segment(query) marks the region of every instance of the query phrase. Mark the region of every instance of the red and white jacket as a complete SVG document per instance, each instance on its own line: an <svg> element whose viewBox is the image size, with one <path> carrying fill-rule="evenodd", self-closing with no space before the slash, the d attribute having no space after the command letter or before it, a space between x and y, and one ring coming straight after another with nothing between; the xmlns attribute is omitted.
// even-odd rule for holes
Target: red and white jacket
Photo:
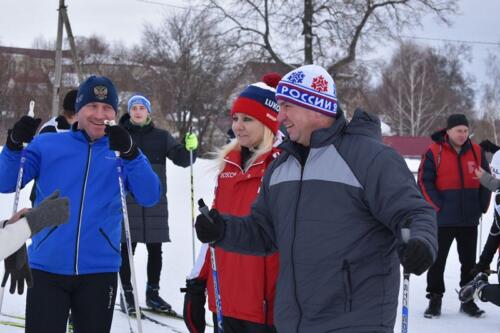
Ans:
<svg viewBox="0 0 500 333"><path fill-rule="evenodd" d="M246 255L225 251L220 248L215 248L223 316L269 325L273 325L273 311L277 278L279 269L279 254L275 253L268 256L258 256ZM218 176L213 205L221 214L244 216L250 213L252 203L256 200L264 173L268 166L277 155L278 151L274 149L259 157L245 172L241 167L241 156L240 151L230 151L225 158L225 166ZM204 259L203 264L197 276L196 266L190 278L197 278L207 281L209 311L216 312L213 282L208 246L204 243L198 258L199 263Z"/></svg>

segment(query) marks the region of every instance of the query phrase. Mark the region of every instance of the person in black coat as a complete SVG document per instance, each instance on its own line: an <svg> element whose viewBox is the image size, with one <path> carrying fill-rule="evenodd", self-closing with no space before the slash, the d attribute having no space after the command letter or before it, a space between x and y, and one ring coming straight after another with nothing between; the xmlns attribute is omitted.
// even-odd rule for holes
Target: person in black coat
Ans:
<svg viewBox="0 0 500 333"><path fill-rule="evenodd" d="M45 133L60 132L65 132L70 130L71 126L76 120L75 102L77 93L77 89L71 89L65 96L63 102L63 112L58 116L52 118L42 125L39 131L39 134Z"/></svg>
<svg viewBox="0 0 500 333"><path fill-rule="evenodd" d="M183 144L179 143L168 131L155 127L150 115L151 111L151 103L144 95L133 95L128 102L128 113L122 116L120 120L120 125L127 129L134 141L149 160L155 172L159 177L164 189L166 189L166 157L175 164L184 168L190 166L190 155L193 154L193 163L196 158L197 138L193 133L187 133ZM150 308L157 311L171 311L171 306L159 296L159 286L162 263L162 243L169 242L168 211L166 192L164 193L159 203L153 207L147 208L139 206L130 195L126 198L131 232L132 248L135 252L137 243L145 243L148 251L146 301L146 305ZM120 274L127 305L127 310L120 297L120 304L122 311L135 314L135 305L132 290L129 262L127 248L122 236L122 263Z"/></svg>

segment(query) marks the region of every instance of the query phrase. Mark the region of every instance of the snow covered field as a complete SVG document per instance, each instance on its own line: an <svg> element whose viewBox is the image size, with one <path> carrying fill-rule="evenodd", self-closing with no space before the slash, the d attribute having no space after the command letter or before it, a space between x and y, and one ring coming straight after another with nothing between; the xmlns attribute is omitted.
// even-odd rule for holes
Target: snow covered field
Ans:
<svg viewBox="0 0 500 333"><path fill-rule="evenodd" d="M190 178L189 169L178 168L169 162L167 169L168 195L170 216L169 218L171 242L163 245L164 259L161 281L161 294L173 307L177 312L182 313L183 294L179 293L179 288L185 285L185 277L189 274L192 264L192 240L191 217ZM425 295L425 275L418 277L412 275L410 283L409 332L441 333L446 332L461 333L484 332L500 332L500 309L490 303L477 303L486 313L486 317L478 319L467 317L459 312L459 303L454 289L458 288L459 276L459 265L455 246L451 248L445 275L447 291L444 297L441 318L431 320L423 318L423 312L428 304ZM200 160L195 163L194 172L195 199L202 198L208 203L212 202L215 177L214 163L207 160ZM140 303L145 304L144 298L146 279L146 247L139 245L135 257ZM174 327L166 328L147 321L143 321L143 331L150 333L188 332L182 321L153 316L158 320ZM11 295L6 291L2 311L9 314L23 315L25 303L24 296ZM0 219L9 218L12 209L13 195L0 194ZM130 332L125 315L120 312L115 312L112 329L113 333ZM492 208L483 216L482 241L484 245L492 220ZM20 207L29 207L30 185L22 191ZM0 325L0 333L9 333L22 332L23 329ZM407 162L412 171L416 171L419 162L412 160ZM400 324L401 314L399 309L395 332L401 331ZM196 251L201 246L196 239ZM496 277L490 277L490 282L496 282ZM3 265L0 265L1 276L3 276ZM131 322L136 333L135 321ZM1 315L0 320L9 320ZM211 332L212 328L207 328L207 332Z"/></svg>

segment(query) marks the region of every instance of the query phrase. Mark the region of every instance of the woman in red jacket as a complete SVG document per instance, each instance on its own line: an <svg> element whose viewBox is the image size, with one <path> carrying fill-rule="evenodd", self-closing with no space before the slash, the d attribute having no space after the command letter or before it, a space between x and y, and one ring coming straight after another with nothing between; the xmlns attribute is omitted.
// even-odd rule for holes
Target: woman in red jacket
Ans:
<svg viewBox="0 0 500 333"><path fill-rule="evenodd" d="M275 88L281 77L277 74L271 73L263 76L262 81L248 86L237 98L231 110L232 128L236 137L219 152L220 165L213 205L220 213L242 216L248 215L252 204L258 195L262 177L267 167L277 155L277 151L274 147L278 124L277 120L278 106L274 96ZM267 256L251 256L229 252L215 248L219 285L222 307L224 333L276 333L273 323L273 311L276 281L279 267L279 257L277 253ZM185 322L191 333L204 332L205 326L204 306L205 302L205 288L207 288L209 308L214 313L214 323L216 323L216 310L210 258L207 246L203 245L198 260L187 282L184 310ZM216 324L214 331L218 332Z"/></svg>

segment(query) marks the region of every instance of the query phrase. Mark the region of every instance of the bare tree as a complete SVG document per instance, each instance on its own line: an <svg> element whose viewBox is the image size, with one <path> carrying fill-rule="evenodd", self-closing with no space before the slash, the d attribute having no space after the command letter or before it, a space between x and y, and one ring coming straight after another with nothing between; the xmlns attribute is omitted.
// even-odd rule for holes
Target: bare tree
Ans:
<svg viewBox="0 0 500 333"><path fill-rule="evenodd" d="M275 0L233 0L229 1L209 0L209 9L217 13L227 26L226 34L237 38L238 42L233 45L238 49L246 48L259 53L264 58L291 68L303 63L316 63L324 65L330 73L337 74L339 70L356 59L359 44L363 42L363 49L368 50L378 43L378 45L405 27L418 25L423 15L432 13L444 23L448 23L448 16L457 12L457 0L291 0L287 1Z"/></svg>
<svg viewBox="0 0 500 333"><path fill-rule="evenodd" d="M488 70L487 74L488 82L483 87L483 92L481 102L481 111L484 120L491 125L494 143L498 144L498 135L496 122L500 119L500 61L496 55L490 54L487 60L488 66Z"/></svg>
<svg viewBox="0 0 500 333"><path fill-rule="evenodd" d="M377 112L386 116L394 131L400 135L410 135L414 136L428 134L442 124L447 115L458 112L472 115L474 94L472 89L469 85L471 80L465 77L462 71L462 62L463 48L447 47L441 51L428 47L422 47L411 42L401 43L398 50L388 65L382 69L382 81L375 91L376 98L373 104Z"/></svg>
<svg viewBox="0 0 500 333"><path fill-rule="evenodd" d="M217 24L210 17L207 12L195 12L187 11L181 14L166 17L161 26L156 27L149 25L145 27L141 51L136 56L136 61L141 62L149 69L144 88L156 98L158 108L163 117L175 124L175 130L181 137L190 129L198 132L203 152L212 148L213 133L216 129L216 124L220 116L227 114L227 98L230 92L231 81L233 66L238 65L231 61L232 55L222 39L217 34Z"/></svg>

